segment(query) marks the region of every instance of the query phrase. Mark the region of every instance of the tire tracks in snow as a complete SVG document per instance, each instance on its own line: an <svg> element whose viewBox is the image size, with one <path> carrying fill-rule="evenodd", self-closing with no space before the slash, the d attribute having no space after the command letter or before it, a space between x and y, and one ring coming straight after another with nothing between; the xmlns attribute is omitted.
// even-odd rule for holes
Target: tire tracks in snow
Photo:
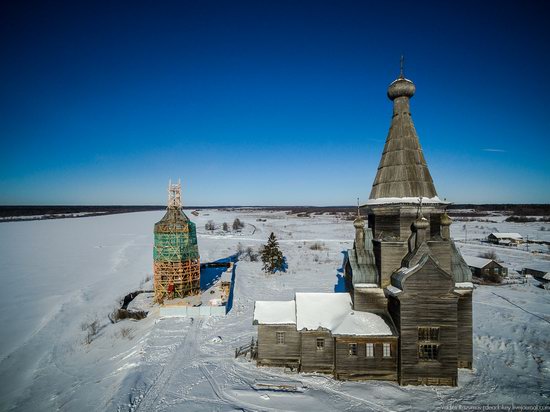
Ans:
<svg viewBox="0 0 550 412"><path fill-rule="evenodd" d="M256 404L247 403L236 399L228 394L227 392L222 389L205 365L201 364L199 367L201 371L208 381L217 397L226 404L228 404L235 408L241 409L245 411L270 411L277 412L281 409L275 409L264 406L260 407Z"/></svg>
<svg viewBox="0 0 550 412"><path fill-rule="evenodd" d="M198 349L198 335L203 323L203 319L197 319L191 318L192 323L185 336L183 341L174 352L162 370L153 381L152 385L148 388L143 397L135 407L134 411L143 411L147 412L155 410L158 403L163 397L166 391L167 385L176 371L182 368L183 365L189 363L193 358Z"/></svg>
<svg viewBox="0 0 550 412"><path fill-rule="evenodd" d="M328 393L350 400L357 402L372 409L370 410L378 412L379 411L390 412L391 410L379 404L350 394L330 387L321 383L313 382L313 380L309 379L307 375L300 375L300 380L292 378L289 379L288 375L269 372L260 368L256 371L252 372L247 368L235 361L233 365L241 371L240 376L244 377L243 371L250 376L254 380L258 377L253 374L258 373L280 380L284 380L296 382L306 382L308 387L324 392ZM331 377L319 375L318 377L324 378L329 382L331 382Z"/></svg>

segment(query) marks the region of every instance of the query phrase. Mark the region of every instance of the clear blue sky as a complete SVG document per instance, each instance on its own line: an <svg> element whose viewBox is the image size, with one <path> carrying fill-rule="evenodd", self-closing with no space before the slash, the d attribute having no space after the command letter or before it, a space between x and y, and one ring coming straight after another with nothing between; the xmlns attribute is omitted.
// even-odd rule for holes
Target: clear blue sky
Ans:
<svg viewBox="0 0 550 412"><path fill-rule="evenodd" d="M368 198L391 119L391 103L386 96L387 85L398 75L400 54L405 54L405 73L418 87L411 103L413 117L439 196L453 202L550 203L550 116L548 112L550 91L550 31L548 21L550 1L472 2L265 1L12 1L3 1L0 7L0 140L0 204L165 204L167 179L182 177L184 203L195 205L344 205Z"/></svg>

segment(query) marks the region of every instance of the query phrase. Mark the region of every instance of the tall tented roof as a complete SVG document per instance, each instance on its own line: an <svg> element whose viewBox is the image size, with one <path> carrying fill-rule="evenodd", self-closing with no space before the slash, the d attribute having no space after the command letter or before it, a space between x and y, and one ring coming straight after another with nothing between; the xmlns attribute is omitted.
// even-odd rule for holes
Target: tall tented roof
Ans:
<svg viewBox="0 0 550 412"><path fill-rule="evenodd" d="M400 198L433 198L437 196L436 190L420 145L418 137L410 114L409 99L414 95L415 89L413 82L401 76L389 85L388 96L393 102L393 115L390 128L369 199Z"/></svg>

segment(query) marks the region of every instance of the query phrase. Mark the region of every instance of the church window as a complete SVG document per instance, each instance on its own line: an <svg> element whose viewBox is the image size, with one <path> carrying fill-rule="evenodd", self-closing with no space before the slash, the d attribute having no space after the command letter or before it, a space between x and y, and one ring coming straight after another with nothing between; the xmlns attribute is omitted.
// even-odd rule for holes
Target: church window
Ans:
<svg viewBox="0 0 550 412"><path fill-rule="evenodd" d="M426 361L438 360L439 347L440 327L418 327L418 356L419 360Z"/></svg>
<svg viewBox="0 0 550 412"><path fill-rule="evenodd" d="M439 340L439 327L419 327L418 330L418 341L433 341L438 342Z"/></svg>
<svg viewBox="0 0 550 412"><path fill-rule="evenodd" d="M438 358L439 346L438 344L420 344L418 353L419 355L419 359L422 360L428 361L433 360L437 360Z"/></svg>

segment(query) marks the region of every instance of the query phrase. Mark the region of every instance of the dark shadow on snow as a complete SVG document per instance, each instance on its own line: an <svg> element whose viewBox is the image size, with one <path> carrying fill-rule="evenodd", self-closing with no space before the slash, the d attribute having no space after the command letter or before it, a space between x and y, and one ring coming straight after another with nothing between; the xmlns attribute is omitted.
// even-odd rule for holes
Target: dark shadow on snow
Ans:
<svg viewBox="0 0 550 412"><path fill-rule="evenodd" d="M336 275L337 281L335 285L334 286L334 293L343 293L347 292L347 291L344 274L344 264L347 260L348 254L347 250L345 250L341 252L343 255L343 259L341 267L337 269L337 273Z"/></svg>
<svg viewBox="0 0 550 412"><path fill-rule="evenodd" d="M234 263L231 280L230 291L226 305L226 314L231 310L233 301L233 294L235 279L235 269L237 265L238 257L236 254L228 257L211 262L201 264L200 288L202 293L207 290L220 280L221 275L228 267L231 262Z"/></svg>
<svg viewBox="0 0 550 412"><path fill-rule="evenodd" d="M288 267L288 265L286 257L283 257L283 264L272 273L281 272L285 273L287 271Z"/></svg>

